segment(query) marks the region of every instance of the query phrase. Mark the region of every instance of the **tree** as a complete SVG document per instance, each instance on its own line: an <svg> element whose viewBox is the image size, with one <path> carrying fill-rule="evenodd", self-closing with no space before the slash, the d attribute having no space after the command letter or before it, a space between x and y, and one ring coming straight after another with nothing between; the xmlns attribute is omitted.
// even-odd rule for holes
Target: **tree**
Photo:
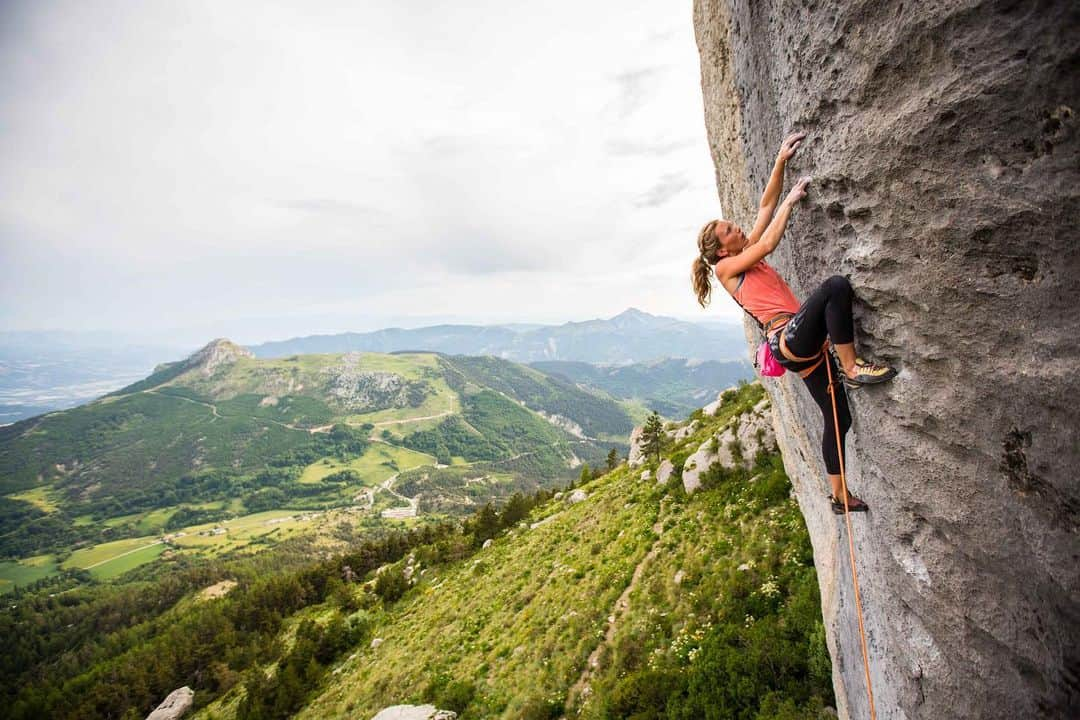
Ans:
<svg viewBox="0 0 1080 720"><path fill-rule="evenodd" d="M646 455L654 455L658 463L663 437L663 426L661 418L657 412L653 411L646 421L641 436L641 443L643 450Z"/></svg>
<svg viewBox="0 0 1080 720"><path fill-rule="evenodd" d="M472 524L474 540L474 546L479 547L485 540L496 537L501 527L500 519L497 512L492 506L489 501L474 515Z"/></svg>
<svg viewBox="0 0 1080 720"><path fill-rule="evenodd" d="M588 464L583 464L582 467L581 473L579 477L579 483L583 484L589 482L593 477Z"/></svg>
<svg viewBox="0 0 1080 720"><path fill-rule="evenodd" d="M527 516L531 506L525 496L519 492L515 492L508 501L501 512L501 524L505 527L512 527Z"/></svg>
<svg viewBox="0 0 1080 720"><path fill-rule="evenodd" d="M617 465L619 460L616 447L612 447L608 453L606 462L608 471L614 470Z"/></svg>

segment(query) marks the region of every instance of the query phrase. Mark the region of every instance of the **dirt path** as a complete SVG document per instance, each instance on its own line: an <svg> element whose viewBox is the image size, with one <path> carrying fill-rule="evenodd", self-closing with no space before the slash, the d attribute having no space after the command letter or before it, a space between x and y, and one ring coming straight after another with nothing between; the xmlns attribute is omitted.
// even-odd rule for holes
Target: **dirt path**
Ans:
<svg viewBox="0 0 1080 720"><path fill-rule="evenodd" d="M150 394L154 394L163 397L181 400L202 406L211 409L214 418L211 422L217 419L225 419L228 417L242 417L257 422L264 422L274 424L281 427L296 431L310 433L323 433L328 432L332 429L333 424L310 428L300 427L293 424L285 423L268 418L255 416L245 415L225 416L220 414L215 405L185 397L184 396L161 393L155 390L147 390L143 392Z"/></svg>
<svg viewBox="0 0 1080 720"><path fill-rule="evenodd" d="M382 427L390 425L401 424L416 422L444 417L450 415L456 414L456 411L448 410L434 415L413 417L397 420L393 420L381 421L373 423L373 427Z"/></svg>
<svg viewBox="0 0 1080 720"><path fill-rule="evenodd" d="M660 550L663 530L662 521L658 520L653 526L653 530L658 536L647 554L636 566L630 582L616 601L608 617L608 626L603 639L591 653L581 674L578 679L568 692L567 699L567 707L577 708L591 695L591 688L589 684L593 670L597 667L601 653L613 641L619 619L629 609L629 596L637 586L647 566ZM559 720L567 720L565 716Z"/></svg>

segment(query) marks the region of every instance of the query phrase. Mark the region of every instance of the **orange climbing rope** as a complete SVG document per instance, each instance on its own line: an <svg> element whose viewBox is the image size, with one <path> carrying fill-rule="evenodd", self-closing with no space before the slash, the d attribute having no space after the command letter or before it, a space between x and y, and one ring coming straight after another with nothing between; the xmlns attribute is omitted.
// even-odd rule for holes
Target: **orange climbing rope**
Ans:
<svg viewBox="0 0 1080 720"><path fill-rule="evenodd" d="M860 594L857 577L851 519L848 503L848 493L846 485L845 465L840 434L837 407L831 361L826 347L823 351L829 380L829 393L831 398L836 434L838 457L840 461L840 471L844 505L853 582L858 622L870 710L871 720L876 720L876 716L870 672L867 646L865 634Z"/></svg>

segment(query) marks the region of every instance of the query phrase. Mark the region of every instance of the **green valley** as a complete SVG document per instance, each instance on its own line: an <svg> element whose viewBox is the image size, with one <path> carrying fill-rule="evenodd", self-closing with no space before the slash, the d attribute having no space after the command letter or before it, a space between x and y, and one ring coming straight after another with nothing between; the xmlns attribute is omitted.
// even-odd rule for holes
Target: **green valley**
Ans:
<svg viewBox="0 0 1080 720"><path fill-rule="evenodd" d="M27 419L0 430L0 593L61 573L85 570L96 579L111 579L141 564L178 555L201 557L261 549L299 532L315 533L331 545L381 526L397 526L421 513L468 514L477 504L573 479L582 463L599 465L612 446L624 450L633 419L630 411L612 398L510 361L424 353L346 353L261 359L227 340L215 340L187 359L159 366L149 377L86 405ZM252 533L235 531L248 518L272 512L305 518Z"/></svg>

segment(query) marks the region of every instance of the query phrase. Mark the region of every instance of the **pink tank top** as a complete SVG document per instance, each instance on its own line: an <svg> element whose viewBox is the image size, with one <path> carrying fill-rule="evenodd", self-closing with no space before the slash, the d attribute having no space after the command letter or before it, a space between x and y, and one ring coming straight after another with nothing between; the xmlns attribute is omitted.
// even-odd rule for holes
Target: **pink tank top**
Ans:
<svg viewBox="0 0 1080 720"><path fill-rule="evenodd" d="M773 317L780 313L795 313L800 309L800 304L787 284L771 266L763 259L743 273L738 286L733 295L739 303L763 324L767 324Z"/></svg>

